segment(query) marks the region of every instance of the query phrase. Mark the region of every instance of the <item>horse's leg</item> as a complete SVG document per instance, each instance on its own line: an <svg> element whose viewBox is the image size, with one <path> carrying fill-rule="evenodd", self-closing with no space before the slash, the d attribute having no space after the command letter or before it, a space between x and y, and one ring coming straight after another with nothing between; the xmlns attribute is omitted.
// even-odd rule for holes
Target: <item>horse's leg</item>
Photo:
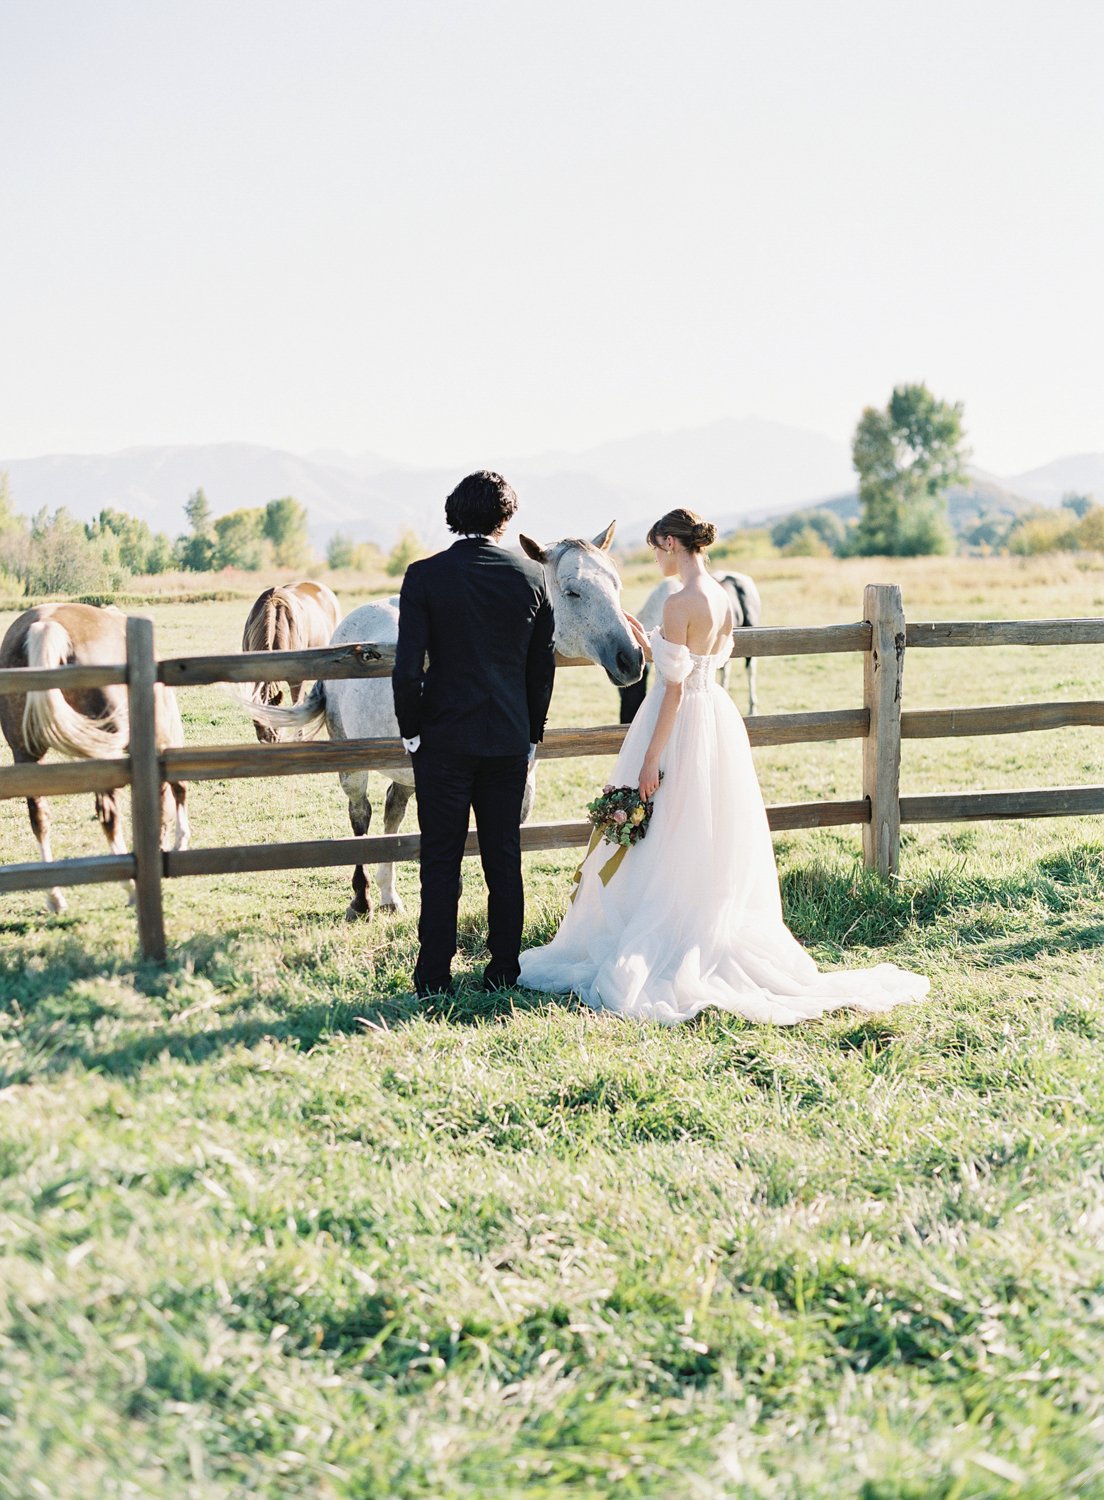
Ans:
<svg viewBox="0 0 1104 1500"><path fill-rule="evenodd" d="M117 792L97 793L95 797L96 814L100 823L112 854L120 855L127 852L125 839L123 835L121 809ZM127 881L129 902L134 905L136 897L133 882Z"/></svg>
<svg viewBox="0 0 1104 1500"><path fill-rule="evenodd" d="M270 682L261 683L257 697L257 701L266 706L278 706L282 703L283 693L276 683ZM254 720L255 735L260 743L276 743L279 739L279 732L270 726Z"/></svg>
<svg viewBox="0 0 1104 1500"><path fill-rule="evenodd" d="M44 798L38 797L28 797L27 803L32 831L39 846L42 863L49 863L53 861L52 847L50 838L51 818L48 806ZM48 909L54 913L60 913L66 910L67 903L61 888L51 888L47 894Z"/></svg>
<svg viewBox="0 0 1104 1500"><path fill-rule="evenodd" d="M757 711L757 657L749 657L746 661L749 695L749 716L755 715Z"/></svg>
<svg viewBox="0 0 1104 1500"><path fill-rule="evenodd" d="M175 849L179 851L187 849L190 841L190 821L187 808L187 784L183 782L173 782L169 784L175 809L176 836Z"/></svg>
<svg viewBox="0 0 1104 1500"><path fill-rule="evenodd" d="M368 794L368 772L344 772L339 774L341 783L348 799L350 820L353 834L358 837L367 835L371 822L372 809ZM371 916L371 901L363 865L357 865L354 869L352 879L353 899L346 911L346 920L353 921Z"/></svg>
<svg viewBox="0 0 1104 1500"><path fill-rule="evenodd" d="M397 782L390 782L386 796L384 822L385 834L395 834L399 829L409 801L413 793L413 788ZM400 913L405 909L395 888L394 864L382 863L376 869L376 879L379 886L381 909Z"/></svg>

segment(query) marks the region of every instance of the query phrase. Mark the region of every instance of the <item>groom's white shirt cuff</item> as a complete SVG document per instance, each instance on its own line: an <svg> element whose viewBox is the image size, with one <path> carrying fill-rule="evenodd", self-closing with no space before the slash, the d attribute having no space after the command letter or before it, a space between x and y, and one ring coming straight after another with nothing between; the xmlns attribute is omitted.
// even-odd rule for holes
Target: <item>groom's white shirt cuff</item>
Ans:
<svg viewBox="0 0 1104 1500"><path fill-rule="evenodd" d="M403 737L402 742L404 748L408 753L413 754L417 752L420 746L420 735L408 739ZM531 742L529 749L528 758L528 763L532 765L536 759L537 745Z"/></svg>

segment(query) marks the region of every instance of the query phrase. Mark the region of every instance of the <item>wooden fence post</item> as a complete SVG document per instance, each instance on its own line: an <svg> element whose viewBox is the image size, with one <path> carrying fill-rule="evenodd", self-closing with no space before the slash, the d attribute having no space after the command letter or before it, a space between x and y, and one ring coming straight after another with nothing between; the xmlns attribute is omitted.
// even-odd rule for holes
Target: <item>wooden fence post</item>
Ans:
<svg viewBox="0 0 1104 1500"><path fill-rule="evenodd" d="M870 805L870 822L863 825L863 865L885 877L898 872L900 848L900 805L901 715L906 626L900 587L867 585L864 592L864 618L872 627L870 649L864 661L864 703L869 712L869 733L863 744L863 792Z"/></svg>
<svg viewBox="0 0 1104 1500"><path fill-rule="evenodd" d="M156 670L153 622L147 617L129 616L127 620L127 671L132 801L133 846L136 866L135 887L140 944L143 957L160 962L166 957L162 892L163 862L161 844L162 789L156 737L155 694Z"/></svg>

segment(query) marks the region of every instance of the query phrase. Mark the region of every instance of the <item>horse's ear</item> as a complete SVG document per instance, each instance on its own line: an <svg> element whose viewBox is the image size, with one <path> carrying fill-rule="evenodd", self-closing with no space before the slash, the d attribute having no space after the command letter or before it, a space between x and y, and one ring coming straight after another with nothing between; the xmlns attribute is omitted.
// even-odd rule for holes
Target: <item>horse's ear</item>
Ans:
<svg viewBox="0 0 1104 1500"><path fill-rule="evenodd" d="M611 545L616 525L616 521L612 521L605 531L593 537L593 545L600 550L608 550Z"/></svg>
<svg viewBox="0 0 1104 1500"><path fill-rule="evenodd" d="M539 544L524 534L520 534L519 538L520 544L523 550L530 559L542 564L548 561L548 554Z"/></svg>

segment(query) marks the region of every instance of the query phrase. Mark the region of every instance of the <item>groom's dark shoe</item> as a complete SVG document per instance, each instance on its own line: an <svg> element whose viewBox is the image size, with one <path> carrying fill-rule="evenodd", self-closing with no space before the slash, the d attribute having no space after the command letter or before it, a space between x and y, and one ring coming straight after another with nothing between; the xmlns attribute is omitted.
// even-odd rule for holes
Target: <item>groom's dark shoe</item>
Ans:
<svg viewBox="0 0 1104 1500"><path fill-rule="evenodd" d="M444 996L448 998L454 998L457 992L455 983L447 974L439 980L428 980L415 969L413 981L415 995L422 1000L438 996Z"/></svg>
<svg viewBox="0 0 1104 1500"><path fill-rule="evenodd" d="M483 975L483 990L492 991L511 988L517 985L520 973L516 966L509 971L503 970L496 970L489 965Z"/></svg>

